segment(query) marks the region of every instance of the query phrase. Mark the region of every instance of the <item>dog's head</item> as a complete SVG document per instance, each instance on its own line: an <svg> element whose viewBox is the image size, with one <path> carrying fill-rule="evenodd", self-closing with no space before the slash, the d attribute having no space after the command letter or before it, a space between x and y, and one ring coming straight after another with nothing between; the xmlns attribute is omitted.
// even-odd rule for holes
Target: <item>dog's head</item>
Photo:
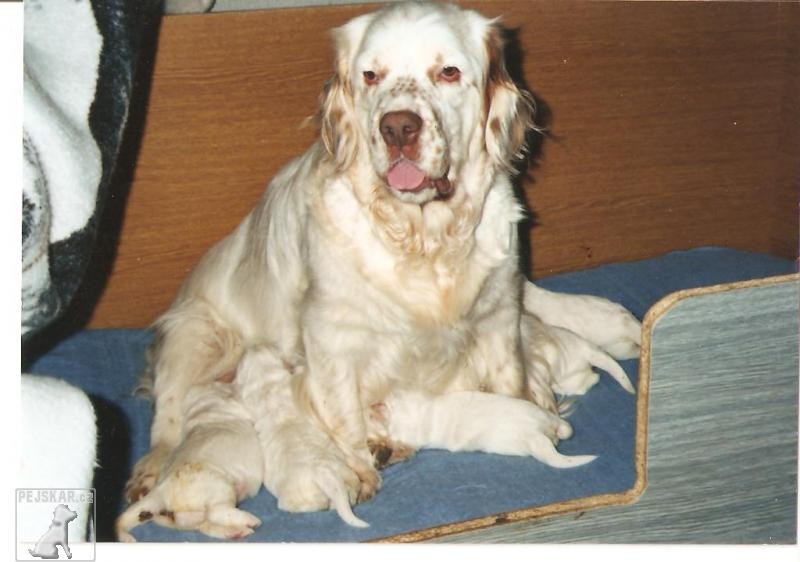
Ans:
<svg viewBox="0 0 800 562"><path fill-rule="evenodd" d="M53 520L59 522L63 524L67 523L77 518L77 513L69 509L69 507L63 504L58 504L54 510L54 515Z"/></svg>
<svg viewBox="0 0 800 562"><path fill-rule="evenodd" d="M392 194L402 200L420 204L436 198L447 198L459 187L469 163L473 165L469 173L474 175L476 162L485 170L509 172L515 159L523 155L526 132L532 125L533 106L531 96L518 88L510 78L504 65L502 30L495 21L451 5L409 2L392 5L379 11L356 18L333 32L335 51L335 72L323 93L320 114L322 141L341 169L362 166Z"/></svg>

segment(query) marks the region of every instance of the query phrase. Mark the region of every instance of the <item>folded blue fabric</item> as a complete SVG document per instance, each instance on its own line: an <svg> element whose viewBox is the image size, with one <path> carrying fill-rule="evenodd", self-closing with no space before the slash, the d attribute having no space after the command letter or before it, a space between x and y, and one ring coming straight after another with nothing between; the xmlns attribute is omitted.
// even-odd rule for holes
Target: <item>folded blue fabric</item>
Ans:
<svg viewBox="0 0 800 562"><path fill-rule="evenodd" d="M578 398L570 420L576 434L558 447L565 454L598 454L596 461L573 469L553 469L533 459L477 453L454 453L432 450L421 451L410 460L388 467L383 473L383 487L372 500L356 506L354 512L371 525L365 530L345 525L334 512L292 514L278 510L275 498L263 489L259 495L244 502L241 506L261 518L263 525L245 541L302 541L321 542L370 540L455 522L582 497L628 490L634 485L635 399L608 376L602 376L599 383L585 396ZM96 479L99 540L113 540L113 520L123 507L122 488L133 464L148 449L151 402L131 395L144 366L144 350L153 336L148 330L85 330L65 340L33 363L28 372L58 376L84 389L91 396L98 414L100 463ZM658 299L675 290L795 272L794 262L772 256L719 248L700 248L635 262L613 264L577 272L551 276L537 281L542 287L563 292L596 294L620 302L640 318ZM133 531L139 541L214 541L200 533L174 531L148 522ZM635 385L638 361L621 362Z"/></svg>

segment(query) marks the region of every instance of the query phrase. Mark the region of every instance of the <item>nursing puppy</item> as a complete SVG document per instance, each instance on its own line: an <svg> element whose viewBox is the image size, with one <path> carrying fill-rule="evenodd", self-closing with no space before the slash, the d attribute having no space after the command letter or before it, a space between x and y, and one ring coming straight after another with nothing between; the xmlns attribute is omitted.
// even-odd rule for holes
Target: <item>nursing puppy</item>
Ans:
<svg viewBox="0 0 800 562"><path fill-rule="evenodd" d="M312 511L333 508L346 523L356 527L368 527L367 523L355 516L350 506L357 498L350 493L356 486L355 476L347 465L343 456L302 401L304 397L304 375L301 368L294 368L294 374L272 349L262 347L249 350L240 362L234 383L242 400L254 418L264 460L264 485L278 500L278 508L288 511Z"/></svg>
<svg viewBox="0 0 800 562"><path fill-rule="evenodd" d="M401 388L435 396L464 391L483 391L531 401L548 412L558 413L552 382L559 377L540 362L539 342L522 339L522 314L530 312L618 357L637 353L639 324L624 308L602 299L548 293L527 282L519 269L517 225L523 214L511 183L515 161L524 156L526 134L533 126L533 98L513 83L505 68L502 30L497 23L472 11L440 3L402 2L356 18L334 31L335 69L320 98L318 141L276 175L261 201L234 232L211 249L184 284L169 310L156 323L157 338L151 354L150 371L154 379L155 414L151 434L151 451L136 464L127 492L132 501L151 491L161 464L180 443L181 403L188 390L234 370L247 349L268 346L285 361L303 365L303 406L296 415L306 416L324 430L302 447L285 447L265 470L282 505L301 510L326 508L332 500L303 468L315 454L331 460L331 473L352 499L365 500L377 492L381 481L368 445L369 408Z"/></svg>
<svg viewBox="0 0 800 562"><path fill-rule="evenodd" d="M596 459L593 455L566 456L558 452L555 447L559 440L569 438L573 433L569 423L531 402L505 396L480 392L464 391L434 396L415 391L398 391L387 397L383 403L373 405L371 419L373 423L371 429L380 438L384 438L392 449L399 446L413 449L434 448L452 451L475 451L518 456L530 456L552 467L561 468L577 467Z"/></svg>
<svg viewBox="0 0 800 562"><path fill-rule="evenodd" d="M156 485L146 496L129 506L116 520L116 530L119 541L136 542L129 531L143 522L150 520L171 528L197 530L214 537L226 539L248 537L261 522L257 517L236 507L237 503L257 493L261 486L263 461L257 436L251 419L243 405L236 399L232 385L220 382L191 387L184 398L183 429L180 444L167 459L158 476Z"/></svg>

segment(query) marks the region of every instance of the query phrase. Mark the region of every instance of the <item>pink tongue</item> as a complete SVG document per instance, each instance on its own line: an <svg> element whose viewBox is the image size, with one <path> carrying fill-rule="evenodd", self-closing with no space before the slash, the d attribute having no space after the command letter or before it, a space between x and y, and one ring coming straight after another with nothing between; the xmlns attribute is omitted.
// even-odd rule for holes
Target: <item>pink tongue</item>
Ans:
<svg viewBox="0 0 800 562"><path fill-rule="evenodd" d="M401 160L388 171L387 178L390 185L394 188L400 190L412 190L417 188L423 183L426 177L425 173L410 162L406 160Z"/></svg>

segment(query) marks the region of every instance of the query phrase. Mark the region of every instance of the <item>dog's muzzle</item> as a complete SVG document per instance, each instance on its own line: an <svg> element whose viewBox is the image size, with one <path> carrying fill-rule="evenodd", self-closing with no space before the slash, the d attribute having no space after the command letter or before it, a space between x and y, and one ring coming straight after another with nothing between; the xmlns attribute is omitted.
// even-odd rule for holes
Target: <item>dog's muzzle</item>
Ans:
<svg viewBox="0 0 800 562"><path fill-rule="evenodd" d="M380 132L386 146L391 164L385 178L388 184L394 189L400 192L415 193L432 188L436 190L438 197L445 198L452 193L453 187L447 176L446 172L440 177L432 177L418 166L415 162L419 154L419 138L423 125L422 117L411 111L404 110L388 112L381 117L380 124Z"/></svg>

